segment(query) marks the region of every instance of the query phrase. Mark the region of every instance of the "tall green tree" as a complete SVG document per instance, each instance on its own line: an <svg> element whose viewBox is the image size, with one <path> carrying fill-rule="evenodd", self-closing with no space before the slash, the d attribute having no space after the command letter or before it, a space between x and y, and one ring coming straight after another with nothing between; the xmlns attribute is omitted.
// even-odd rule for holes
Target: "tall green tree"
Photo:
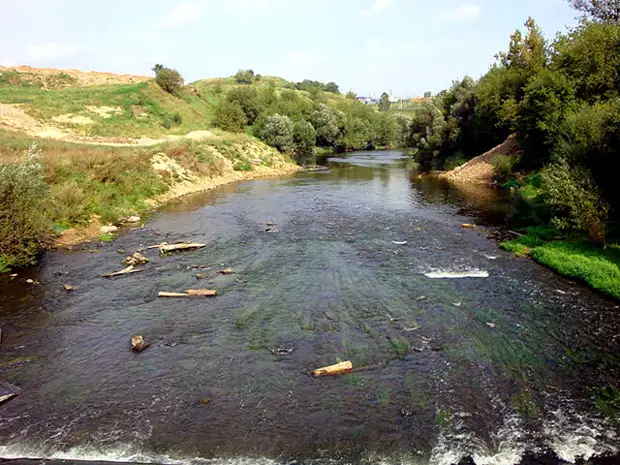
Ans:
<svg viewBox="0 0 620 465"><path fill-rule="evenodd" d="M616 24L620 22L620 0L568 0L568 3L574 8L597 21L608 23L614 23Z"/></svg>
<svg viewBox="0 0 620 465"><path fill-rule="evenodd" d="M385 92L383 92L380 98L379 103L379 110L383 112L389 111L391 104L389 95Z"/></svg>

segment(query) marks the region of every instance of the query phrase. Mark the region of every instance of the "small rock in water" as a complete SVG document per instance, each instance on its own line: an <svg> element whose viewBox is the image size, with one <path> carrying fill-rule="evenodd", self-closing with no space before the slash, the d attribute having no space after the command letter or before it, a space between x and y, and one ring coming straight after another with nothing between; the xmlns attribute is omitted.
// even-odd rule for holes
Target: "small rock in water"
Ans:
<svg viewBox="0 0 620 465"><path fill-rule="evenodd" d="M274 349L271 351L273 355L291 355L294 350L293 348L288 349L286 348L276 348L278 349Z"/></svg>
<svg viewBox="0 0 620 465"><path fill-rule="evenodd" d="M15 273L8 276L11 278L14 278L18 276L18 275L19 274Z"/></svg>
<svg viewBox="0 0 620 465"><path fill-rule="evenodd" d="M100 232L103 234L107 234L117 232L119 228L113 225L105 225L100 228Z"/></svg>
<svg viewBox="0 0 620 465"><path fill-rule="evenodd" d="M118 253L122 255L124 255L126 253L125 249L121 249L123 248L119 249L118 248L117 253Z"/></svg>
<svg viewBox="0 0 620 465"><path fill-rule="evenodd" d="M401 409L401 413L403 417L412 417L414 413L412 409L408 407L406 407Z"/></svg>
<svg viewBox="0 0 620 465"><path fill-rule="evenodd" d="M408 243L408 241L392 241L393 244L398 245L407 245Z"/></svg>
<svg viewBox="0 0 620 465"><path fill-rule="evenodd" d="M124 220L126 221L124 222L131 223L137 223L141 221L141 217L137 216L133 215L135 216L130 216Z"/></svg>
<svg viewBox="0 0 620 465"><path fill-rule="evenodd" d="M567 294L567 292L562 290L558 290L560 289L556 290L556 292L563 295Z"/></svg>
<svg viewBox="0 0 620 465"><path fill-rule="evenodd" d="M202 405L209 405L211 402L211 398L203 398L199 400L199 404Z"/></svg>
<svg viewBox="0 0 620 465"><path fill-rule="evenodd" d="M493 256L484 254L483 256L488 259L491 260L496 260L497 258L497 256Z"/></svg>
<svg viewBox="0 0 620 465"><path fill-rule="evenodd" d="M131 339L131 346L133 351L136 352L141 352L151 345L150 344L150 343L145 342L142 335L134 335Z"/></svg>
<svg viewBox="0 0 620 465"><path fill-rule="evenodd" d="M67 284L64 284L63 287L64 290L68 292L70 292L74 290L74 289L71 285Z"/></svg>
<svg viewBox="0 0 620 465"><path fill-rule="evenodd" d="M272 221L268 221L264 224L269 227L274 226L275 226L275 223Z"/></svg>
<svg viewBox="0 0 620 465"><path fill-rule="evenodd" d="M134 254L125 258L122 263L127 266L135 266L148 263L149 261L146 257L138 252L135 252Z"/></svg>
<svg viewBox="0 0 620 465"><path fill-rule="evenodd" d="M486 323L488 327L493 328L494 328L497 326L493 323L488 322Z"/></svg>
<svg viewBox="0 0 620 465"><path fill-rule="evenodd" d="M461 307L462 303L461 302L457 302L452 304L457 307Z"/></svg>
<svg viewBox="0 0 620 465"><path fill-rule="evenodd" d="M205 279L206 277L206 275L202 273L198 273L194 276L198 279Z"/></svg>
<svg viewBox="0 0 620 465"><path fill-rule="evenodd" d="M418 301L422 301L426 299L426 296L421 296L417 298Z"/></svg>
<svg viewBox="0 0 620 465"><path fill-rule="evenodd" d="M219 273L223 275L229 275L234 274L234 272L232 268L228 267L227 268L220 270Z"/></svg>

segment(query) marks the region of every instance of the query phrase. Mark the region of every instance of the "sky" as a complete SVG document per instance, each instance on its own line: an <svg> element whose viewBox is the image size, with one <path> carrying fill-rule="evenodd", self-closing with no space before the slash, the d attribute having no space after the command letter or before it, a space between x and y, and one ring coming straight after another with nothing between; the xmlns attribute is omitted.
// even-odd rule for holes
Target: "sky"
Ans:
<svg viewBox="0 0 620 465"><path fill-rule="evenodd" d="M160 63L178 70L188 82L210 77L230 76L240 69L251 69L263 75L280 76L293 81L308 79L337 83L342 91L352 90L359 95L377 95L386 90L396 97L418 96L427 91L438 92L466 75L478 78L488 70L497 52L507 48L510 34L532 15L549 39L576 23L577 13L564 0L107 0L0 0L0 66L24 65L150 75L154 63Z"/></svg>

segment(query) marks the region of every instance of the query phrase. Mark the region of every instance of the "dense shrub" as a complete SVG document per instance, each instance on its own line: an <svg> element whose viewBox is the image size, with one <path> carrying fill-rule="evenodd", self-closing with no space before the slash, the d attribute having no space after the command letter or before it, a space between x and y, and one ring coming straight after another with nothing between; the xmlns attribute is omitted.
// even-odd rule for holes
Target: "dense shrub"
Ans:
<svg viewBox="0 0 620 465"><path fill-rule="evenodd" d="M250 69L251 70L239 70L234 76L234 78L238 84L251 84L260 78L256 75L255 75L254 71Z"/></svg>
<svg viewBox="0 0 620 465"><path fill-rule="evenodd" d="M293 135L294 148L295 154L299 157L308 157L314 155L315 150L317 133L311 123L304 121L300 121L294 124Z"/></svg>
<svg viewBox="0 0 620 465"><path fill-rule="evenodd" d="M341 122L344 118L342 113L332 109L327 104L319 104L312 115L311 121L317 133L317 145L325 147L333 147L341 131Z"/></svg>
<svg viewBox="0 0 620 465"><path fill-rule="evenodd" d="M222 130L232 132L240 132L247 123L247 118L242 108L238 103L226 100L221 102L215 110L214 125Z"/></svg>
<svg viewBox="0 0 620 465"><path fill-rule="evenodd" d="M153 70L156 76L155 80L159 87L165 91L172 94L177 94L183 85L184 81L182 77L178 71L174 69L167 68L160 64L154 66Z"/></svg>
<svg viewBox="0 0 620 465"><path fill-rule="evenodd" d="M227 98L228 102L239 105L244 112L248 125L253 125L263 108L263 106L255 87L243 86L241 87L237 87L229 91Z"/></svg>
<svg viewBox="0 0 620 465"><path fill-rule="evenodd" d="M26 266L34 264L38 255L46 248L50 234L50 221L47 213L48 193L48 186L43 177L39 151L37 145L32 144L23 162L0 165L0 262L3 268L18 266Z"/></svg>
<svg viewBox="0 0 620 465"><path fill-rule="evenodd" d="M294 133L294 124L288 116L277 114L267 117L260 132L260 136L263 141L282 152L286 152L293 149Z"/></svg>
<svg viewBox="0 0 620 465"><path fill-rule="evenodd" d="M552 223L559 229L574 229L586 232L591 240L604 244L609 211L609 206L601 197L600 192L589 171L579 166L570 166L565 159L559 159L543 170L542 175L544 188L548 202L552 208L554 215Z"/></svg>

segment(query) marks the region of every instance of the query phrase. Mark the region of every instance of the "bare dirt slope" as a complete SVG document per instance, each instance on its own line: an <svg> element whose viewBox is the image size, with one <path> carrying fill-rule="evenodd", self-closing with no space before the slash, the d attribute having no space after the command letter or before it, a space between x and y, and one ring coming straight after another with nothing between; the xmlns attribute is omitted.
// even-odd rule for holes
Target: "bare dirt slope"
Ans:
<svg viewBox="0 0 620 465"><path fill-rule="evenodd" d="M493 158L500 155L510 156L519 153L521 149L516 139L516 135L510 135L506 141L485 153L470 160L466 163L450 171L438 175L438 177L457 182L464 182L484 184L493 184L493 180L494 168L492 162Z"/></svg>
<svg viewBox="0 0 620 465"><path fill-rule="evenodd" d="M19 105L13 104L4 104L0 103L0 129L4 129L14 131L21 132L33 137L53 139L63 141L97 145L120 146L149 146L172 140L176 140L184 138L195 140L202 140L218 137L210 131L206 130L193 131L183 136L176 135L172 135L157 139L144 137L135 139L129 138L119 138L93 137L74 134L59 128L47 122L40 121L27 114ZM57 117L56 121L60 121Z"/></svg>
<svg viewBox="0 0 620 465"><path fill-rule="evenodd" d="M38 68L34 68L29 66L7 67L0 66L0 72L7 71L16 71L22 73L26 73L34 75L47 76L62 74L67 75L76 80L70 85L82 87L110 84L125 84L143 82L152 79L152 77L123 74L117 74L102 72L89 71L87 72L74 69Z"/></svg>

